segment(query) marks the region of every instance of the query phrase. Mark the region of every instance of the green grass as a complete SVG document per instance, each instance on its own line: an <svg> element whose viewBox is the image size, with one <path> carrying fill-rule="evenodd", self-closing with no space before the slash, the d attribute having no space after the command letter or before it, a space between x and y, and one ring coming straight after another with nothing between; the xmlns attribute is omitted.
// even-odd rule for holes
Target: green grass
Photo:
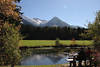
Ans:
<svg viewBox="0 0 100 67"><path fill-rule="evenodd" d="M68 40L61 40L60 43L66 45L76 44L81 45L92 45L93 43L93 41L91 40L78 40L74 41Z"/></svg>
<svg viewBox="0 0 100 67"><path fill-rule="evenodd" d="M35 66L14 66L17 67L58 67L55 65L45 65L37 66L33 65ZM9 66L0 66L1 67L11 67Z"/></svg>
<svg viewBox="0 0 100 67"><path fill-rule="evenodd" d="M22 65L18 66L13 66L16 67L61 67L62 65L63 64L58 64L56 65L38 65L34 66L36 65L30 66L20 66ZM1 67L12 67L10 66L0 66Z"/></svg>
<svg viewBox="0 0 100 67"><path fill-rule="evenodd" d="M55 40L23 40L20 42L20 46L54 46L55 44ZM70 45L74 43L74 44L83 45L92 45L93 43L93 41L91 40L77 40L73 42L74 41L68 40L60 40L60 43L66 45Z"/></svg>
<svg viewBox="0 0 100 67"><path fill-rule="evenodd" d="M55 45L55 41L53 40L22 40L21 42L21 46L51 46Z"/></svg>

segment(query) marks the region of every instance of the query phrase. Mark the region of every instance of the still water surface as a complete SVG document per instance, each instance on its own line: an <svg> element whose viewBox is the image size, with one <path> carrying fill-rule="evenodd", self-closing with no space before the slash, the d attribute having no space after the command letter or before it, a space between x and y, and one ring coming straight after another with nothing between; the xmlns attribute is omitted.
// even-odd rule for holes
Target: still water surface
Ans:
<svg viewBox="0 0 100 67"><path fill-rule="evenodd" d="M65 60L69 57L67 55L61 54L37 54L33 55L26 57L21 61L21 65L49 65L60 64L69 63Z"/></svg>

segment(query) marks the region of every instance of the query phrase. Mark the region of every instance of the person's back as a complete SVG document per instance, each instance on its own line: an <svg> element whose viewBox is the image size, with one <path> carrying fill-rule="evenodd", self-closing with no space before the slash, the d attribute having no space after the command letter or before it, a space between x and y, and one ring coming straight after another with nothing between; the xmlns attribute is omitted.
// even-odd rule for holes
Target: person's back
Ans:
<svg viewBox="0 0 100 67"><path fill-rule="evenodd" d="M78 54L78 58L81 60L85 60L86 56L85 52L83 48L82 47Z"/></svg>
<svg viewBox="0 0 100 67"><path fill-rule="evenodd" d="M79 67L83 66L82 65L82 62L83 60L86 61L86 56L85 52L83 48L81 48L78 54L77 59L79 62Z"/></svg>
<svg viewBox="0 0 100 67"><path fill-rule="evenodd" d="M92 63L92 52L90 48L89 47L86 51L86 60L89 60L89 64L91 67Z"/></svg>
<svg viewBox="0 0 100 67"><path fill-rule="evenodd" d="M91 56L92 52L90 48L88 48L88 50L86 52L86 58L87 60L91 60Z"/></svg>

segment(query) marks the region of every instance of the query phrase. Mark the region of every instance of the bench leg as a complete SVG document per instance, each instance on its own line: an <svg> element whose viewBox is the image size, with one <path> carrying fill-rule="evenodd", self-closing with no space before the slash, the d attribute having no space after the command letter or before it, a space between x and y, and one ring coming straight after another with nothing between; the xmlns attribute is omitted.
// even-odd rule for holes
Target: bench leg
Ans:
<svg viewBox="0 0 100 67"><path fill-rule="evenodd" d="M78 64L78 67L82 67L82 61L80 60Z"/></svg>
<svg viewBox="0 0 100 67"><path fill-rule="evenodd" d="M76 61L73 61L73 67L76 67Z"/></svg>

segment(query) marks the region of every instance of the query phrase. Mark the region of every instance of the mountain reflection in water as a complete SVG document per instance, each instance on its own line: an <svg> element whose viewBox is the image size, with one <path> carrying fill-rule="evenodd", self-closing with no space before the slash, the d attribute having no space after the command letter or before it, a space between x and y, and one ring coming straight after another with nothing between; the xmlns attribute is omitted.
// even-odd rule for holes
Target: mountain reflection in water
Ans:
<svg viewBox="0 0 100 67"><path fill-rule="evenodd" d="M47 65L60 64L67 63L67 61L65 59L69 58L68 57L64 55L60 54L46 54L48 55L43 54L39 55L41 54L37 54L35 55L29 56L24 59L21 61L21 65Z"/></svg>

